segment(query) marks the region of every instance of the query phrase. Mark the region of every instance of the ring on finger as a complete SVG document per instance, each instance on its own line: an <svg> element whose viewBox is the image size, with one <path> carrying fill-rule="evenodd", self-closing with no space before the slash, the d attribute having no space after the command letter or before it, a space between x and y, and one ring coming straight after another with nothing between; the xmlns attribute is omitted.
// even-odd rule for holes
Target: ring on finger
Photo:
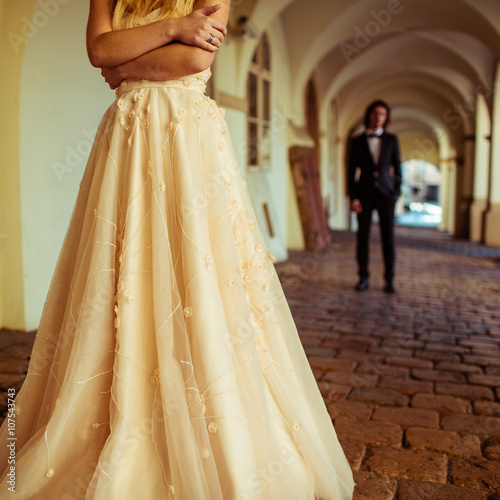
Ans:
<svg viewBox="0 0 500 500"><path fill-rule="evenodd" d="M215 39L214 35L210 35L209 39L206 41L211 44L212 44L212 43Z"/></svg>

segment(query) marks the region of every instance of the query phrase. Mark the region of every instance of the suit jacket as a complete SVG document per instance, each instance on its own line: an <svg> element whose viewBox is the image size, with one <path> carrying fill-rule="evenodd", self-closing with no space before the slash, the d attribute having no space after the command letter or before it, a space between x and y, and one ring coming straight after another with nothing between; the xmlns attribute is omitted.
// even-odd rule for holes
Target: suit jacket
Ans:
<svg viewBox="0 0 500 500"><path fill-rule="evenodd" d="M401 176L401 163L399 143L396 136L385 131L381 135L381 143L379 159L377 164L375 164L369 148L366 131L351 140L348 159L348 185L350 200L357 199L362 200L373 196L374 192L378 191L387 197L395 200L400 196ZM360 172L360 178L356 180L356 170L359 166ZM391 165L394 170L394 174L391 173Z"/></svg>

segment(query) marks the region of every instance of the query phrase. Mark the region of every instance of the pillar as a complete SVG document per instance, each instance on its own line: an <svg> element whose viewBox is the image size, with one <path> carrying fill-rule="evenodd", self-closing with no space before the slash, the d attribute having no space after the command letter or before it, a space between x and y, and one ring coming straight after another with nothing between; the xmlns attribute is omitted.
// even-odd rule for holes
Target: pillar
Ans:
<svg viewBox="0 0 500 500"><path fill-rule="evenodd" d="M476 137L474 156L473 183L473 200L470 208L469 235L470 239L477 242L481 241L483 230L483 214L487 207L490 146L491 123L489 111L484 96L479 95L477 99L476 110L476 129L475 133Z"/></svg>
<svg viewBox="0 0 500 500"><path fill-rule="evenodd" d="M453 181L450 168L450 150L449 143L447 138L441 138L439 141L439 164L438 164L441 174L441 185L439 191L439 203L442 208L442 221L439 227L440 231L450 231L453 226L451 224L454 217L451 217L450 210L450 198L455 198L450 196L452 191Z"/></svg>
<svg viewBox="0 0 500 500"><path fill-rule="evenodd" d="M469 238L470 214L470 209L473 199L474 153L475 155L475 136L464 136L463 155L460 162L457 161L457 170L456 199L457 201L455 209L455 225L454 236L461 238Z"/></svg>
<svg viewBox="0 0 500 500"><path fill-rule="evenodd" d="M28 0L21 2L1 2L0 7L0 58L4 67L8 69L8 78L2 78L0 82L0 92L2 96L2 119L0 123L0 174L2 181L0 185L0 327L20 330L25 329L23 251L22 234L20 170L20 102L21 74L24 51L27 41L25 20L31 18L35 0Z"/></svg>
<svg viewBox="0 0 500 500"><path fill-rule="evenodd" d="M493 105L491 143L489 186L488 191L489 196L484 221L485 225L484 230L484 244L495 246L500 246L500 93L498 89L500 77L500 62L497 66L496 79L493 89Z"/></svg>

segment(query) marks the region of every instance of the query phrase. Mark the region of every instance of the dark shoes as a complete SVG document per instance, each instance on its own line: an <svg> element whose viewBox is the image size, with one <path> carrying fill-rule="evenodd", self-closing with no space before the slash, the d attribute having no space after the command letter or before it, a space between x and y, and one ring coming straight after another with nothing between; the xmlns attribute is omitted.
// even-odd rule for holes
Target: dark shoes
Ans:
<svg viewBox="0 0 500 500"><path fill-rule="evenodd" d="M363 291L367 289L368 289L369 285L368 280L367 278L361 278L357 285L355 286L355 290L358 291Z"/></svg>
<svg viewBox="0 0 500 500"><path fill-rule="evenodd" d="M355 286L355 290L359 292L366 291L369 287L369 285L368 278L361 278L357 285ZM383 291L386 293L396 293L396 289L393 281L387 281L384 287Z"/></svg>

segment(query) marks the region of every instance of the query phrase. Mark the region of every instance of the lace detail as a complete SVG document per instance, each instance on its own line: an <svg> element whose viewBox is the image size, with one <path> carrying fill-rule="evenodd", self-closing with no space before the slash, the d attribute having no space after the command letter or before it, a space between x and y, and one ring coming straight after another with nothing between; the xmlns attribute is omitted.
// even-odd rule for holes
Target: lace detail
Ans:
<svg viewBox="0 0 500 500"><path fill-rule="evenodd" d="M257 244L255 251L251 259L247 260L240 260L238 268L239 272L245 283L249 283L255 280L258 283L262 285L262 289L265 291L269 290L270 284L275 272L274 266L272 263L276 260L270 251L265 251L261 244Z"/></svg>
<svg viewBox="0 0 500 500"><path fill-rule="evenodd" d="M117 98L121 97L125 94L135 90L154 88L177 88L191 90L195 91L201 94L205 93L207 83L211 76L211 69L208 68L202 72L171 80L161 81L139 80L123 80L115 92Z"/></svg>
<svg viewBox="0 0 500 500"><path fill-rule="evenodd" d="M142 88L134 93L132 98L120 97L117 101L117 106L122 112L120 118L120 125L128 131L137 120L143 128L147 128L149 124L147 116L151 108L146 99L145 101L146 89Z"/></svg>

